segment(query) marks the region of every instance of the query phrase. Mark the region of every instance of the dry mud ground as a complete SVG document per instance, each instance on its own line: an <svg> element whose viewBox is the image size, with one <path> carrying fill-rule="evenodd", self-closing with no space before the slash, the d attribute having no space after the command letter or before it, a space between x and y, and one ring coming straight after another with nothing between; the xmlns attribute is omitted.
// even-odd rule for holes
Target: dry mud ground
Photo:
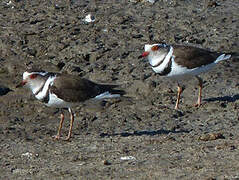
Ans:
<svg viewBox="0 0 239 180"><path fill-rule="evenodd" d="M67 1L17 0L13 1L1 0L0 5L0 166L0 179L206 179L239 179L239 59L235 57L219 64L211 71L201 76L204 80L203 105L199 108L192 107L197 98L196 80L192 80L185 84L186 88L183 94L181 106L179 111L173 110L176 97L176 86L172 81L160 77L154 74L145 59L140 61L136 58L142 53L144 44L158 42L189 44L217 51L228 52L239 52L239 40L238 36L239 18L239 0L200 1L196 0L160 0L153 4L142 1L83 1L77 0ZM59 120L59 114L56 109L46 107L34 99L28 90L14 88L19 81L27 65L34 65L49 71L55 71L66 72L88 78L94 81L121 84L126 91L129 98L125 98L118 100L109 100L94 106L85 106L75 109L76 117L73 132L73 137L70 142L60 141L53 141L51 137L56 133ZM94 23L84 23L83 18L90 13L96 18ZM69 121L67 119L63 128L64 136L68 130Z"/></svg>

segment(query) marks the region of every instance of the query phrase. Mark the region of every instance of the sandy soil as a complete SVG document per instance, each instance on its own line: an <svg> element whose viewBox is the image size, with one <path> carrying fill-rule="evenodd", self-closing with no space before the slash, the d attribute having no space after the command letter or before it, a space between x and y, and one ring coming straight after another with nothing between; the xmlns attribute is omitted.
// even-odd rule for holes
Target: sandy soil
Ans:
<svg viewBox="0 0 239 180"><path fill-rule="evenodd" d="M238 32L239 22L239 2L235 0L200 1L196 0L160 0L153 4L146 1L135 0L123 1L82 1L78 0L64 1L16 0L12 1L4 0L0 2L0 140L0 179L206 179L239 179L239 59L235 57L219 64L211 71L201 76L204 80L203 104L199 109L192 106L196 101L197 97L196 79L185 83L186 88L183 94L180 110L173 110L176 97L176 84L153 73L147 61L136 59L143 51L145 43L165 42L169 43L190 44L220 52L239 52L239 36ZM15 88L16 84L20 81L27 65L34 65L48 71L55 71L66 72L84 77L94 81L121 84L126 91L129 98L123 98L119 100L109 100L94 106L84 106L74 109L76 116L73 132L73 137L70 142L60 141L53 141L51 137L56 134L59 118L59 113L56 109L47 107L35 100L28 90ZM95 22L87 23L82 20L90 13L95 17ZM68 129L69 121L66 120L63 131L66 136Z"/></svg>

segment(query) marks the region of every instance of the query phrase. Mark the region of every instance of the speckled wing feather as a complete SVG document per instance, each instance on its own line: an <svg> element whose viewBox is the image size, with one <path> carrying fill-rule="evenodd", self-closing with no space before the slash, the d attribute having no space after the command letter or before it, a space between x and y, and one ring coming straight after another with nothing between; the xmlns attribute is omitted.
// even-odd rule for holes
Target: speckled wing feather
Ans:
<svg viewBox="0 0 239 180"><path fill-rule="evenodd" d="M180 65L188 68L189 69L197 68L199 67L213 63L217 58L219 55L218 53L214 53L207 50L202 49L194 47L179 45L174 45L174 51L173 55L175 56L175 62Z"/></svg>

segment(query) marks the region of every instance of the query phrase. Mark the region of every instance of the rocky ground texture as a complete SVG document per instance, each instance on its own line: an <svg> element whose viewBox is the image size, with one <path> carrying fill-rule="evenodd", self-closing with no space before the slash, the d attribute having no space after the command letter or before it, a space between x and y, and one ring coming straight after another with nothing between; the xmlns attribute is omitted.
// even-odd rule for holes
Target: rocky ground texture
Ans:
<svg viewBox="0 0 239 180"><path fill-rule="evenodd" d="M0 5L0 179L160 179L239 179L239 61L238 56L220 63L211 71L201 76L204 80L203 99L203 105L199 108L191 106L197 101L197 81L193 79L185 83L186 88L183 94L180 110L174 110L177 89L174 82L156 75L149 66L147 60L138 60L138 56L143 52L145 43L162 42L184 44L189 44L221 52L239 52L239 2L235 0L200 1L196 0L158 0L153 4L147 1L134 0L114 1L94 1L66 0L58 1L36 0L32 1L20 0L9 1L3 0ZM29 90L14 88L21 80L22 74L28 66L33 65L48 71L65 72L81 76L97 82L120 84L127 91L127 98L106 101L97 105L82 106L74 110L76 114L76 119L73 130L73 137L70 142L52 140L52 136L56 134L59 118L59 112L53 108L48 108L34 99ZM85 22L84 19L89 13L95 18L94 22ZM67 118L63 128L63 134L67 134L69 122Z"/></svg>

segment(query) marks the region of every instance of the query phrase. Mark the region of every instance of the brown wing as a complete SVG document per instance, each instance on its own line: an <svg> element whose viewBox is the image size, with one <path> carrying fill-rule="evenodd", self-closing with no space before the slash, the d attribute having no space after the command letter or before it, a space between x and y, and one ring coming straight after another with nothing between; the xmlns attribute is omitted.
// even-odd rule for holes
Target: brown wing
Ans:
<svg viewBox="0 0 239 180"><path fill-rule="evenodd" d="M196 68L202 66L207 65L214 62L218 56L218 54L210 51L194 47L180 45L176 45L174 50L175 62L180 65L184 66L190 69Z"/></svg>
<svg viewBox="0 0 239 180"><path fill-rule="evenodd" d="M86 79L81 78L77 76L69 75L61 75L59 74L56 78L53 85L50 87L50 91L56 94L59 98L63 99L68 102L81 102L94 97L100 94L100 85Z"/></svg>

